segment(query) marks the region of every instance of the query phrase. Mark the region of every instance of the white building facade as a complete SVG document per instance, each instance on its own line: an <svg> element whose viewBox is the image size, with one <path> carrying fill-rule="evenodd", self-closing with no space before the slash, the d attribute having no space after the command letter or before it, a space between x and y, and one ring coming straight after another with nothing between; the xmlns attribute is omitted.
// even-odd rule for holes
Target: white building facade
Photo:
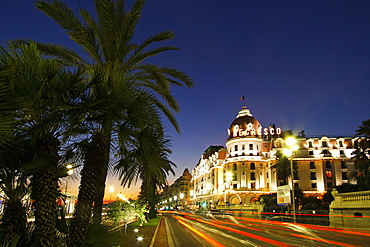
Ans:
<svg viewBox="0 0 370 247"><path fill-rule="evenodd" d="M275 170L271 168L277 162L276 157L277 151L282 151L285 146L282 129L271 126L265 128L255 119L247 108L243 107L228 129L228 138L225 146L210 146L203 154L198 163L192 171L191 189L190 194L192 204L194 208L206 207L211 208L236 205L247 206L256 202L261 195L276 192L278 186L283 185L283 181L278 179ZM327 190L341 184L349 182L350 174L354 170L352 156L354 144L358 139L351 137L342 137L330 138L325 136L313 138L308 138L302 133L296 137L298 150L294 152L293 161L298 165L298 176L294 178L294 186L300 188L306 194L316 194L321 197Z"/></svg>

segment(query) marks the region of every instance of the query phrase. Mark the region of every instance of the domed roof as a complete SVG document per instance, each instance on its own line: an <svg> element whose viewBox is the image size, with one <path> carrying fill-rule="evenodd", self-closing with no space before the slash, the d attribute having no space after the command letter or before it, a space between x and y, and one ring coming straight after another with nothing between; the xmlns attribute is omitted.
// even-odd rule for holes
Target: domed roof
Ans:
<svg viewBox="0 0 370 247"><path fill-rule="evenodd" d="M237 118L233 121L228 130L228 134L229 138L242 137L261 137L262 135L262 127L258 120L254 118L250 112L244 105L242 109L237 116Z"/></svg>

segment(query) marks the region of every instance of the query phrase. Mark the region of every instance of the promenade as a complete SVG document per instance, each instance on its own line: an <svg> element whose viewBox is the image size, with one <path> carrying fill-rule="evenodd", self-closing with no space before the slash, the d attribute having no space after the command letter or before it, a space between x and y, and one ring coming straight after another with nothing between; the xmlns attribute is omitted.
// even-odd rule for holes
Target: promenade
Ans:
<svg viewBox="0 0 370 247"><path fill-rule="evenodd" d="M154 247L174 247L173 242L171 238L171 234L167 234L169 231L167 226L165 217L161 217L157 226L156 227L146 226L139 227L137 226L128 226L126 235L123 242L122 241L121 247L149 247L147 246ZM142 237L143 239L139 241L137 238ZM138 231L136 232L136 228Z"/></svg>

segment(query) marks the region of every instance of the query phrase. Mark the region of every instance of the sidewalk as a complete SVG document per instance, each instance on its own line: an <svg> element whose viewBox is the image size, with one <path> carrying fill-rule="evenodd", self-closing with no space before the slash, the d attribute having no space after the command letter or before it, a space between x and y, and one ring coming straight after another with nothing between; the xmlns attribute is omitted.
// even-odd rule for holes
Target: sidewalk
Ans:
<svg viewBox="0 0 370 247"><path fill-rule="evenodd" d="M149 246L150 247L171 247L173 246L173 244L170 246L168 242L169 242L168 239L169 236L167 234L168 229L166 229L166 219L163 217L162 217L153 236L151 243Z"/></svg>

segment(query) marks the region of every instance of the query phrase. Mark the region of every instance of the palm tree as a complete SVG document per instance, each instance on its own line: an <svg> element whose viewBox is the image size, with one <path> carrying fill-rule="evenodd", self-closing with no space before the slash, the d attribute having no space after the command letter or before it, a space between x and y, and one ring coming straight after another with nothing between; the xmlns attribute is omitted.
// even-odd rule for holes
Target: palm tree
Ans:
<svg viewBox="0 0 370 247"><path fill-rule="evenodd" d="M76 86L81 81L69 70L64 70L56 59L46 59L37 48L37 45L31 42L29 45L19 45L20 49L9 49L9 52L1 48L0 59L0 64L11 68L12 72L5 75L2 78L6 83L13 94L24 102L23 106L13 111L13 113L18 115L19 123L17 127L18 131L24 140L29 140L29 150L32 158L37 160L37 168L33 170L30 187L32 188L31 196L34 201L33 205L35 209L35 231L34 229L35 243L38 246L52 246L54 241L55 233L56 213L56 202L58 181L57 177L58 171L58 163L60 158L58 153L60 145L59 136L62 135L66 122L66 116L65 109L68 109L71 99L74 95L73 89L80 87Z"/></svg>
<svg viewBox="0 0 370 247"><path fill-rule="evenodd" d="M1 242L9 244L16 243L20 246L24 246L26 237L25 234L27 231L27 212L28 206L25 199L26 195L29 193L28 178L27 174L24 170L25 168L25 164L31 162L26 160L30 158L26 142L28 141L17 140L17 136L11 139L13 144L11 148L6 148L0 149L0 187L3 193L4 213L3 211L1 222L3 237Z"/></svg>
<svg viewBox="0 0 370 247"><path fill-rule="evenodd" d="M355 159L355 166L356 172L354 177L357 181L360 190L370 190L370 161L369 157L370 151L369 152L370 146L370 119L366 120L367 121L362 121L362 125L357 128L356 132L358 136L364 136L357 141L355 146L355 150L352 154L354 155L352 159Z"/></svg>
<svg viewBox="0 0 370 247"><path fill-rule="evenodd" d="M135 184L139 178L142 182L141 189L141 196L148 201L150 211L149 213L150 217L155 217L155 205L158 199L158 190L164 187L167 183L166 178L169 172L174 173L172 167L176 165L168 159L168 156L171 152L168 138L164 138L164 134L161 126L155 127L153 125L148 126L138 133L136 140L132 142L134 146L129 150L123 151L121 158L115 167L116 171L118 171L122 186L129 186L134 182Z"/></svg>
<svg viewBox="0 0 370 247"><path fill-rule="evenodd" d="M289 158L279 151L277 151L276 156L276 158L277 162L273 165L270 167L274 170L273 171L277 173L277 178L284 181L284 185L288 184L288 178L291 177L290 162ZM293 171L295 177L296 175L297 169L298 168L293 165Z"/></svg>
<svg viewBox="0 0 370 247"><path fill-rule="evenodd" d="M95 0L95 6L97 17L97 21L87 12L81 9L80 17L74 14L72 10L60 1L54 0L53 2L37 1L37 7L52 18L63 28L67 31L71 39L84 48L90 59L85 60L76 53L62 46L39 44L40 49L49 54L57 56L70 66L82 66L90 82L95 78L97 83L90 83L91 89L88 96L91 108L86 118L93 130L90 144L86 153L79 194L75 215L71 227L71 246L82 246L85 238L87 227L91 212L92 201L95 200L96 206L101 201L109 162L110 143L112 139L112 134L122 128L122 121L119 117L126 119L133 117L127 114L128 107L120 102L125 100L121 96L122 90L128 86L135 95L142 90L148 100L167 117L178 132L179 126L171 111L178 112L179 108L178 103L172 95L170 90L172 85L192 87L193 83L190 78L180 71L172 68L160 66L150 63L143 63L149 58L167 51L178 49L170 46L164 46L148 49L154 43L174 38L174 32L166 31L150 36L140 44L134 44L132 41L136 27L141 15L141 11L145 2L144 0L136 0L129 11L125 11L125 0ZM100 192L99 201L95 196ZM160 99L164 100L165 104Z"/></svg>

